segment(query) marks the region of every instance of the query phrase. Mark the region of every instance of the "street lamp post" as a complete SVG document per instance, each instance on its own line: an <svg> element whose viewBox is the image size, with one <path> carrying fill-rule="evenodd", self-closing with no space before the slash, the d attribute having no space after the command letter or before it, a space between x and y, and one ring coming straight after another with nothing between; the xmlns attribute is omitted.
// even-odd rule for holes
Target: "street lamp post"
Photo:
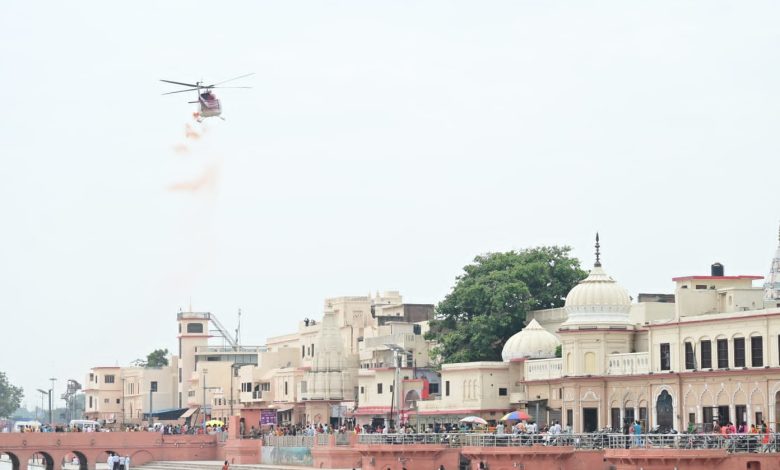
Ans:
<svg viewBox="0 0 780 470"><path fill-rule="evenodd" d="M125 413L125 398L126 382L126 378L122 376L121 380L122 386L122 420L121 429L123 430L125 427L125 421L126 417Z"/></svg>
<svg viewBox="0 0 780 470"><path fill-rule="evenodd" d="M401 353L407 354L409 352L402 347L394 343L388 343L384 345L393 351L393 356L395 364L394 385L393 387L394 403L397 409L398 417L397 426L400 426L402 414L402 404L400 384L400 373L401 365L400 361L401 357Z"/></svg>
<svg viewBox="0 0 780 470"><path fill-rule="evenodd" d="M42 421L45 421L45 416L46 414L44 401L44 397L47 397L49 394L49 392L45 390L41 389L37 389L37 390L41 395L41 407Z"/></svg>
<svg viewBox="0 0 780 470"><path fill-rule="evenodd" d="M203 398L202 402L203 414L203 428L205 431L206 423L206 389L207 391L206 384L206 376L209 370L204 368L202 371L203 379Z"/></svg>
<svg viewBox="0 0 780 470"><path fill-rule="evenodd" d="M234 408L233 410L234 396L234 381L239 369L246 364L235 364L235 363L231 365L231 379L230 404L230 416L233 416Z"/></svg>
<svg viewBox="0 0 780 470"><path fill-rule="evenodd" d="M149 428L153 427L153 393L158 391L157 390L157 381L150 381L150 386L149 397L150 401L149 408Z"/></svg>
<svg viewBox="0 0 780 470"><path fill-rule="evenodd" d="M54 388L54 385L57 379L55 378L51 378L49 379L51 382L51 386L49 390L49 423L51 427L53 424L53 414L52 408L53 400L53 396L52 396Z"/></svg>

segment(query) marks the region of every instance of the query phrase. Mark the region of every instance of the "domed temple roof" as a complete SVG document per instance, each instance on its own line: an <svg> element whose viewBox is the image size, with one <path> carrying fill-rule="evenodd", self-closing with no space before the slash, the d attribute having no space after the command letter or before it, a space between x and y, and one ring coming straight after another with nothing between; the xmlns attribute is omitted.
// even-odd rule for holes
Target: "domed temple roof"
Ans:
<svg viewBox="0 0 780 470"><path fill-rule="evenodd" d="M568 293L565 303L568 318L562 326L567 326L575 324L619 324L624 325L628 323L628 316L631 306L631 299L627 290L617 283L613 278L608 275L601 265L599 247L599 238L597 233L596 238L596 263L587 278L583 280Z"/></svg>
<svg viewBox="0 0 780 470"><path fill-rule="evenodd" d="M506 342L502 351L502 357L505 362L523 358L535 359L555 357L555 352L560 343L556 336L546 330L533 318L525 328L514 335Z"/></svg>

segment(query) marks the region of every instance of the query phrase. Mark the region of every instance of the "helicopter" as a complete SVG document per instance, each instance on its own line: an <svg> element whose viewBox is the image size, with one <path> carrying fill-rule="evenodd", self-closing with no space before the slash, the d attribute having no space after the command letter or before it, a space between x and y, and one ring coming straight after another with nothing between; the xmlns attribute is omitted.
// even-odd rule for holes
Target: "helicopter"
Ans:
<svg viewBox="0 0 780 470"><path fill-rule="evenodd" d="M199 111L194 113L196 120L200 122L209 117L218 117L223 120L225 119L221 115L222 111L220 102L212 91L215 88L238 88L247 89L252 87L241 86L237 87L224 87L219 85L250 76L255 74L250 73L219 82L209 85L204 85L201 80L193 84L168 80L159 80L164 82L189 87L186 89L163 93L163 95L185 92L196 91L198 95L198 100L187 102L193 104L199 104Z"/></svg>

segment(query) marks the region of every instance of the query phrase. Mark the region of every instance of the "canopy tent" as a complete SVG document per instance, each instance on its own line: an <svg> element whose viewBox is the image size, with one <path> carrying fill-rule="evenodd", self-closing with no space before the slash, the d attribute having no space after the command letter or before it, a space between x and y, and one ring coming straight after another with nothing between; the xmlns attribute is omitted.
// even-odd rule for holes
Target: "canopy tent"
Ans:
<svg viewBox="0 0 780 470"><path fill-rule="evenodd" d="M182 417L186 413L191 409L185 408L170 408L166 409L156 410L151 413L151 417L155 418L159 420L172 421L176 420ZM143 413L143 419L148 420L150 417L150 413Z"/></svg>

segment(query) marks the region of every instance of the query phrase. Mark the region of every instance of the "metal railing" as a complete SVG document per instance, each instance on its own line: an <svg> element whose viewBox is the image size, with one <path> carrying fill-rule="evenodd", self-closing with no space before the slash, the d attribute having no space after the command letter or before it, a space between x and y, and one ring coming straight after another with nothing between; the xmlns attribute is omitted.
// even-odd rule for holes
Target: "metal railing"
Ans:
<svg viewBox="0 0 780 470"><path fill-rule="evenodd" d="M358 444L373 445L416 445L425 444L458 447L470 446L479 447L518 447L543 446L568 447L585 450L612 449L675 449L684 450L719 449L728 452L780 452L779 435L774 433L762 434L734 434L730 435L712 434L653 434L631 435L608 433L604 432L575 434L571 433L551 434L477 434L456 432L450 433L405 434L358 434Z"/></svg>
<svg viewBox="0 0 780 470"><path fill-rule="evenodd" d="M650 448L684 449L700 450L705 449L721 449L731 453L738 452L746 453L755 452L778 452L780 448L777 434L773 433L762 434L757 434L654 434L632 435L614 434L609 437L610 443L608 447L630 449L637 448L646 449Z"/></svg>
<svg viewBox="0 0 780 470"><path fill-rule="evenodd" d="M329 444L329 442L330 434L329 434L320 433L315 435L317 445L320 446L324 446Z"/></svg>
<svg viewBox="0 0 780 470"><path fill-rule="evenodd" d="M315 436L309 436L300 435L294 436L283 436L267 435L263 437L263 446L284 447L313 447Z"/></svg>

